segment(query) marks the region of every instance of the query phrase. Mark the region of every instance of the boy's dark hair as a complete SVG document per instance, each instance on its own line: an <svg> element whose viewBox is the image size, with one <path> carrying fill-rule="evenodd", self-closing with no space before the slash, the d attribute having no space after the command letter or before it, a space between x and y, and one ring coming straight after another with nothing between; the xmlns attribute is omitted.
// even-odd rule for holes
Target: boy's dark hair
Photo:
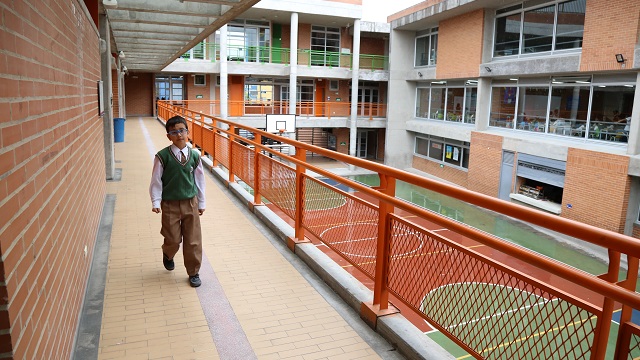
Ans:
<svg viewBox="0 0 640 360"><path fill-rule="evenodd" d="M166 131L168 132L172 129L178 124L180 123L184 124L187 129L188 127L186 120L182 117L177 115L168 119L165 125Z"/></svg>

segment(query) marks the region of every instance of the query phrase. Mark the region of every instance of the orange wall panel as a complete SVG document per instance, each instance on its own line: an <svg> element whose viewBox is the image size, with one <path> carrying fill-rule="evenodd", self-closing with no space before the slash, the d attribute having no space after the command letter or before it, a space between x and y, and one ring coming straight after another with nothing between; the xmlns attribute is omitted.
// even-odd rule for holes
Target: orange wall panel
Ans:
<svg viewBox="0 0 640 360"><path fill-rule="evenodd" d="M571 219L602 228L623 233L631 184L631 179L628 175L629 157L592 151L570 148L568 154L567 159L563 197L562 216ZM593 209L608 209L594 214Z"/></svg>
<svg viewBox="0 0 640 360"><path fill-rule="evenodd" d="M635 47L638 42L638 35L640 28L640 1L634 0L609 0L605 1L593 0L587 0L587 7L585 19L583 44L581 58L580 71L618 70L624 67L616 62L615 54L623 54L627 60L625 66L629 67L633 64Z"/></svg>
<svg viewBox="0 0 640 360"><path fill-rule="evenodd" d="M497 197L499 193L500 173L502 160L502 147L503 137L474 131L471 136L470 147L470 154L468 176L468 189L485 194L490 196Z"/></svg>
<svg viewBox="0 0 640 360"><path fill-rule="evenodd" d="M438 47L436 73L436 78L460 78L475 77L479 76L479 66L482 61L482 50L484 26L484 10L481 9L439 22L438 37Z"/></svg>

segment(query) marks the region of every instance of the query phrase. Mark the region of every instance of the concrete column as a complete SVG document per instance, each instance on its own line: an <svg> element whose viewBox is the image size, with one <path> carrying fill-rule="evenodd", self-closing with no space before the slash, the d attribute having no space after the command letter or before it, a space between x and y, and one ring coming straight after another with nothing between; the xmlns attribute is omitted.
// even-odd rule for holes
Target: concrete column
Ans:
<svg viewBox="0 0 640 360"><path fill-rule="evenodd" d="M627 155L635 155L640 154L640 71L637 74L634 102L634 106L632 111L631 118L629 125L629 131L627 151Z"/></svg>
<svg viewBox="0 0 640 360"><path fill-rule="evenodd" d="M111 103L112 93L111 65L112 59L110 44L110 28L107 16L101 14L99 20L99 28L100 38L106 42L106 50L101 53L101 77L103 88L103 95L100 101L104 104L103 123L103 142L105 154L105 171L106 179L111 180L115 178L114 139L114 131L112 107Z"/></svg>
<svg viewBox="0 0 640 360"><path fill-rule="evenodd" d="M220 117L223 119L228 119L228 67L227 56L228 50L227 48L228 44L227 25L223 25L220 29L220 92L220 111L221 109Z"/></svg>
<svg viewBox="0 0 640 360"><path fill-rule="evenodd" d="M385 164L397 168L404 169L411 166L413 157L413 148L415 140L415 135L407 131L406 126L407 120L415 118L416 86L416 82L406 81L407 69L414 69L413 56L407 56L407 49L415 49L415 31L391 30L390 39L389 66L389 81L388 90L389 98L387 116L387 125L385 145Z"/></svg>
<svg viewBox="0 0 640 360"><path fill-rule="evenodd" d="M290 63L289 100L289 114L296 114L297 96L297 62L298 40L298 13L293 13L291 14L290 57Z"/></svg>
<svg viewBox="0 0 640 360"><path fill-rule="evenodd" d="M358 100L359 102L358 93L359 71L360 39L360 19L354 19L354 26L352 62L352 87L350 117L350 132L349 151L349 155L353 156L357 156L357 128L358 106Z"/></svg>
<svg viewBox="0 0 640 360"><path fill-rule="evenodd" d="M491 78L478 78L478 93L477 97L476 118L475 129L479 131L483 131L488 129L489 125L489 121L491 93Z"/></svg>

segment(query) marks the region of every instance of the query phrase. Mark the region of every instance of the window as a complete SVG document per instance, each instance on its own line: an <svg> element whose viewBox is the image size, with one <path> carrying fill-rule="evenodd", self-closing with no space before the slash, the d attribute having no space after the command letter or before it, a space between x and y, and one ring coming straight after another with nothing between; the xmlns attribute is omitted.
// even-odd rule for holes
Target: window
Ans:
<svg viewBox="0 0 640 360"><path fill-rule="evenodd" d="M194 85L197 86L205 86L206 84L206 76L203 74L195 74L194 77Z"/></svg>
<svg viewBox="0 0 640 360"><path fill-rule="evenodd" d="M438 27L430 29L416 37L415 47L415 66L425 66L436 65L437 51L438 31Z"/></svg>
<svg viewBox="0 0 640 360"><path fill-rule="evenodd" d="M429 135L415 137L415 141L414 154L424 157L426 157L436 162L462 168L468 169L469 148L470 144L466 142Z"/></svg>
<svg viewBox="0 0 640 360"><path fill-rule="evenodd" d="M229 22L227 39L228 45L228 60L231 61L268 63L270 54L270 25L269 21L261 21L237 19Z"/></svg>
<svg viewBox="0 0 640 360"><path fill-rule="evenodd" d="M491 96L490 126L558 135L584 138L625 144L628 140L635 87L635 80L632 76L621 78L593 75L578 77L558 77L550 79L526 79L527 84L518 84L516 80L512 85L505 81L495 83L492 87Z"/></svg>
<svg viewBox="0 0 640 360"><path fill-rule="evenodd" d="M330 80L329 83L329 90L332 91L338 91L339 89L339 81L337 80Z"/></svg>
<svg viewBox="0 0 640 360"><path fill-rule="evenodd" d="M526 3L497 10L494 31L494 57L528 54L543 52L552 52L558 50L581 48L582 44L586 6L586 0L573 0L569 1L548 1L543 4L531 6L525 9Z"/></svg>
<svg viewBox="0 0 640 360"><path fill-rule="evenodd" d="M340 36L340 29L335 27L328 27L316 25L312 25L311 32L311 65L322 66L339 66Z"/></svg>
<svg viewBox="0 0 640 360"><path fill-rule="evenodd" d="M475 123L475 117L477 98L477 80L467 80L466 82L458 81L453 82L448 87L446 81L433 81L430 86L417 88L417 98L416 117L456 122L471 123Z"/></svg>

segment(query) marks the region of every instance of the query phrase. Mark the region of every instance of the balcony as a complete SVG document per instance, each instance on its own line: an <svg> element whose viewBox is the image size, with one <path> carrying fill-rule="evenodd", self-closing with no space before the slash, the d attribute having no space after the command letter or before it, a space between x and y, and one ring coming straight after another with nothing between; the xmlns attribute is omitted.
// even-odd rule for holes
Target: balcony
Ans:
<svg viewBox="0 0 640 360"><path fill-rule="evenodd" d="M233 62L260 63L281 64L286 65L290 64L290 49L286 48L253 46L249 46L227 45L227 60ZM351 68L353 61L353 55L344 53L322 51L307 49L298 49L297 56L297 65L329 67ZM188 52L182 55L181 59L184 61L205 61L216 62L220 61L220 44L200 43ZM359 61L359 68L362 70L388 70L388 56L368 54L360 54Z"/></svg>

